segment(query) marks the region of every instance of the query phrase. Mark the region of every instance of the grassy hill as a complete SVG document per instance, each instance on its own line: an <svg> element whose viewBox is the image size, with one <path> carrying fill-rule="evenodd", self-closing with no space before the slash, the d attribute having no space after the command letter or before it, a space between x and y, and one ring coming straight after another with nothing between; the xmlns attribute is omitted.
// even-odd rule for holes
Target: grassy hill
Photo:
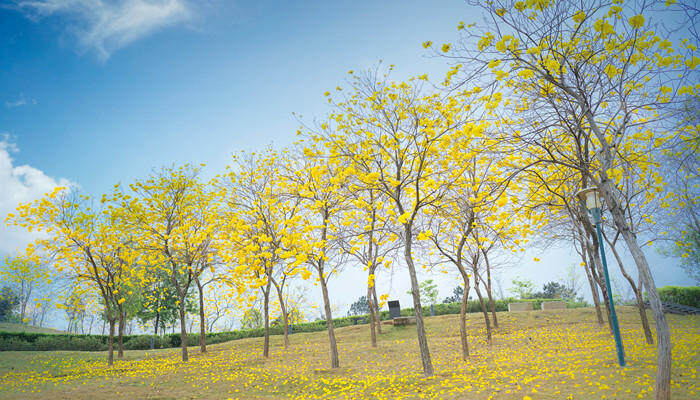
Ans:
<svg viewBox="0 0 700 400"><path fill-rule="evenodd" d="M281 337L273 337L270 359L262 358L262 338L244 339L210 346L207 354L200 354L197 348L191 348L191 361L185 364L179 361L179 349L126 352L125 359L108 368L101 352L0 352L0 399L131 399L138 398L161 399L400 399L533 399L651 399L655 372L655 346L645 345L636 309L621 307L619 312L628 367L618 368L613 340L605 326L598 326L592 308L498 314L500 324L491 346L484 342L484 323L478 314L468 314L471 359L465 362L460 359L458 315L447 315L427 318L426 327L436 376L427 378L422 375L414 326L402 327L383 326L377 349L370 346L368 326L352 326L337 329L341 368L329 370L327 336L325 332L293 334L290 348L284 349ZM700 316L668 316L672 331L673 355L672 391L674 399L695 399L700 397L700 382L696 376L700 363Z"/></svg>
<svg viewBox="0 0 700 400"><path fill-rule="evenodd" d="M33 333L56 334L62 334L66 333L65 331L57 330L51 328L39 327L14 323L0 322L0 331L11 332L22 332Z"/></svg>

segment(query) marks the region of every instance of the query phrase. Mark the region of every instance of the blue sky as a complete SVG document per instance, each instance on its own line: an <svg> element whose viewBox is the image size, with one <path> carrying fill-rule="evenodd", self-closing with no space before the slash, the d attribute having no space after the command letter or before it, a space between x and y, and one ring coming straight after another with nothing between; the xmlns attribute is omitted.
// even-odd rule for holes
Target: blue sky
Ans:
<svg viewBox="0 0 700 400"><path fill-rule="evenodd" d="M271 142L283 145L292 141L298 124L291 113L296 112L308 117L326 114L324 91L343 83L348 70L370 67L380 60L397 65L400 74L443 73L444 61L425 57L420 44L427 39L454 38L458 21L464 18L468 9L460 0L435 3L401 1L307 2L262 2L254 7L213 2L202 8L199 2L183 3L190 11L186 19L161 27L102 57L96 47L84 43L75 31L81 23L69 10L39 18L22 10L0 9L0 34L4 38L0 50L0 103L25 100L23 106L0 107L0 131L9 133L20 150L15 161L30 164L54 176L69 177L90 192L106 191L114 182L142 176L153 167L169 163L206 162L214 169L222 167L235 149L259 148Z"/></svg>
<svg viewBox="0 0 700 400"><path fill-rule="evenodd" d="M214 0L129 0L44 0L32 1L3 1L0 9L0 149L5 155L0 163L14 171L20 166L24 175L0 197L0 212L9 212L13 201L27 200L66 180L79 184L85 192L95 195L108 191L114 183L143 177L156 167L187 162L208 164L205 174L212 175L223 169L234 151L259 149L269 144L286 145L293 141L298 123L292 111L309 118L321 117L328 111L323 93L343 83L348 71L373 67L379 60L396 65L398 78L425 73L438 80L448 67L444 59L427 57L420 43L429 39L439 44L456 39L458 21L477 21L478 15L461 0L421 1L357 1L249 2ZM532 279L538 284L565 276L565 267L577 261L572 250L565 247L542 255L529 252L517 266L503 273L506 287L515 274ZM692 283L675 264L648 250L652 264L666 268L653 268L659 285ZM345 274L357 285L351 292L338 286L338 302L348 304L361 295L366 278L363 272ZM0 256L12 251L12 246L26 238L19 232L2 226ZM404 298L408 283L400 269L392 281L392 295ZM449 295L456 281L439 276L442 297ZM543 259L539 264L531 261L535 254Z"/></svg>

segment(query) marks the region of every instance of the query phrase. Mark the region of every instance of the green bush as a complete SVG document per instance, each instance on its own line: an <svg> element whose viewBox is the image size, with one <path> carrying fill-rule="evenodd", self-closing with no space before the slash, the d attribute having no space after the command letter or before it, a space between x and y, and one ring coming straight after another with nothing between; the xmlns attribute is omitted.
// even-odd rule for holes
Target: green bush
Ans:
<svg viewBox="0 0 700 400"><path fill-rule="evenodd" d="M151 339L154 343L154 348L158 348L171 347L165 344L165 339L159 336L154 337L153 335L135 335L125 337L124 348L128 350L145 350L151 348ZM117 338L115 338L116 343Z"/></svg>
<svg viewBox="0 0 700 400"><path fill-rule="evenodd" d="M38 337L32 344L32 350L46 351L61 350L95 351L106 350L107 346L102 336L80 335L54 335L48 334Z"/></svg>
<svg viewBox="0 0 700 400"><path fill-rule="evenodd" d="M0 338L0 351L27 351L36 350L33 343L18 338L10 337L5 338Z"/></svg>
<svg viewBox="0 0 700 400"><path fill-rule="evenodd" d="M700 287L694 286L687 287L671 286L666 286L657 289L662 302L670 302L693 307L700 308Z"/></svg>

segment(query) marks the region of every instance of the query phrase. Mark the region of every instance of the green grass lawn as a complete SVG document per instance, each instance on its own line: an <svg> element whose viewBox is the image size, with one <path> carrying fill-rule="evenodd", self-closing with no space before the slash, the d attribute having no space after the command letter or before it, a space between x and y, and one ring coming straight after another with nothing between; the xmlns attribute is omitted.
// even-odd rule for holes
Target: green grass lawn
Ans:
<svg viewBox="0 0 700 400"><path fill-rule="evenodd" d="M478 314L468 314L471 358L466 363L460 359L458 316L448 315L428 318L426 324L436 375L430 378L422 376L414 326L400 327L384 326L377 349L370 347L368 326L353 326L337 329L341 368L329 370L327 336L325 332L293 334L288 350L283 347L281 337L273 336L270 359L262 359L262 338L246 339L209 346L208 354L200 354L197 348L191 348L191 361L185 364L179 362L179 348L148 351L126 351L126 358L107 368L103 352L0 352L0 399L268 399L291 398L385 399L406 398L459 399L644 399L652 397L656 347L645 345L636 310L622 306L619 312L628 367L618 368L613 339L605 326L597 326L593 308L498 314L500 324L491 347L484 342L484 323ZM700 399L699 380L696 375L699 366L700 316L668 316L672 331L673 355L673 399Z"/></svg>

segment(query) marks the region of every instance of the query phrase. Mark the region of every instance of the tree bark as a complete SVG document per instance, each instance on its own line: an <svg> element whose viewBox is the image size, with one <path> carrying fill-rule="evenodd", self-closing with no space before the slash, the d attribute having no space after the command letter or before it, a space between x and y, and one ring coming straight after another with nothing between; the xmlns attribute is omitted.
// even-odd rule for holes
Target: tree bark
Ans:
<svg viewBox="0 0 700 400"><path fill-rule="evenodd" d="M491 288L489 283L487 286L486 284L486 291L487 297L489 301L491 310L491 314L493 319L493 327L497 329L498 328L497 315L496 316L495 302L493 298Z"/></svg>
<svg viewBox="0 0 700 400"><path fill-rule="evenodd" d="M496 313L496 309L495 302L493 298L492 291L491 276L490 265L485 249L482 249L482 253L484 257L486 268L487 278L485 287L486 289L488 299L490 304L491 312L493 320L493 325L495 329L498 329L498 321Z"/></svg>
<svg viewBox="0 0 700 400"><path fill-rule="evenodd" d="M108 364L109 366L113 366L114 358L114 343L115 325L115 321L113 318L109 320L109 328L108 351Z"/></svg>
<svg viewBox="0 0 700 400"><path fill-rule="evenodd" d="M269 327L270 329L269 320L269 297L271 286L271 280L268 278L266 286L264 290L263 289L264 295L264 334L263 351L263 355L265 358L269 358L270 340L270 334Z"/></svg>
<svg viewBox="0 0 700 400"><path fill-rule="evenodd" d="M282 314L283 326L284 347L288 348L290 344L288 336L288 330L289 324L288 311L285 304L282 291L283 287L279 287L277 283L273 282L276 289L278 295L278 299L280 303L280 309ZM284 285L284 281L280 284Z"/></svg>
<svg viewBox="0 0 700 400"><path fill-rule="evenodd" d="M180 333L181 341L182 361L187 362L189 358L188 356L187 343L187 330L186 321L185 304L185 300L186 300L184 296L180 296L179 308L180 320Z"/></svg>
<svg viewBox="0 0 700 400"><path fill-rule="evenodd" d="M25 320L26 310L27 304L31 295L32 288L30 284L22 280L21 284L20 297L21 306L20 304L21 311L20 314L20 324L25 324Z"/></svg>
<svg viewBox="0 0 700 400"><path fill-rule="evenodd" d="M154 328L154 336L151 341L151 350L155 349L154 348L155 343L155 337L157 337L158 333L158 327L160 314L159 311L156 311L156 316Z"/></svg>
<svg viewBox="0 0 700 400"><path fill-rule="evenodd" d="M122 360L124 356L123 351L123 339L125 319L125 312L121 309L119 309L119 314L118 337L118 358Z"/></svg>
<svg viewBox="0 0 700 400"><path fill-rule="evenodd" d="M596 284L593 280L590 268L593 267L587 259L586 254L587 254L585 240L583 234L580 230L578 231L580 242L580 254L591 290L594 304L596 312L597 320L599 325L603 325L604 321L602 317L602 313L600 307L600 301L598 293Z"/></svg>
<svg viewBox="0 0 700 400"><path fill-rule="evenodd" d="M371 346L375 348L377 347L376 328L376 324L375 307L373 303L372 296L372 287L368 285L367 290L367 300L369 308L369 314L370 320L369 322L370 328ZM372 273L370 269L370 274Z"/></svg>
<svg viewBox="0 0 700 400"><path fill-rule="evenodd" d="M324 308L329 338L331 368L339 368L339 360L336 337L334 331L330 302L325 278L323 275L323 269L322 265L323 261L321 259L321 266L319 269L319 275L324 303Z"/></svg>
<svg viewBox="0 0 700 400"><path fill-rule="evenodd" d="M421 354L421 358L424 374L431 377L434 373L427 338L425 331L422 309L420 298L419 285L411 252L412 236L412 228L410 224L404 224L405 237L404 256L408 267L411 284L411 290L416 320L418 341Z"/></svg>
<svg viewBox="0 0 700 400"><path fill-rule="evenodd" d="M594 304L596 311L597 320L599 325L603 325L604 322L600 305L600 301L599 294L597 289L597 285L594 281L591 274L590 268L592 268L587 261L585 267L584 267L589 284L591 288Z"/></svg>
<svg viewBox="0 0 700 400"><path fill-rule="evenodd" d="M382 334L381 317L380 309L379 306L377 293L376 289L376 285L373 285L372 289L372 293L373 303L375 307L375 312L376 320L375 320L377 331L378 334Z"/></svg>
<svg viewBox="0 0 700 400"><path fill-rule="evenodd" d="M475 272L475 290L477 294L480 304L483 316L485 321L487 337L487 343L492 346L492 333L489 315L488 314L488 310L483 298L483 297L479 288L479 284L480 282L476 276Z"/></svg>
<svg viewBox="0 0 700 400"><path fill-rule="evenodd" d="M464 285L464 291L462 299L460 314L460 335L462 351L462 357L464 361L467 361L469 357L469 350L467 333L466 322L466 317L468 298L470 288L469 279L467 275L463 275Z"/></svg>
<svg viewBox="0 0 700 400"><path fill-rule="evenodd" d="M44 307L44 305L42 305L41 310L41 314L39 323L39 327L43 327L43 324L45 316L47 311L47 307ZM104 333L104 323L103 325L103 335Z"/></svg>
<svg viewBox="0 0 700 400"><path fill-rule="evenodd" d="M645 337L646 342L650 345L654 343L647 316L643 298L641 285L637 286L632 278L625 269L620 256L616 248L615 243L610 241L604 235L604 238L612 251L614 256L623 275L630 285L635 295L637 306Z"/></svg>
<svg viewBox="0 0 700 400"><path fill-rule="evenodd" d="M199 279L196 279L196 283L198 288L200 311L199 309L200 323L200 353L207 353L206 342L206 327L204 307L203 292L203 287Z"/></svg>
<svg viewBox="0 0 700 400"><path fill-rule="evenodd" d="M596 247L592 247L598 245L597 238L595 238L592 245L589 243L586 244L586 250L588 254L591 268L592 277L600 289L603 296L603 301L605 306L606 316L608 324L609 334L613 334L610 308L610 304L607 291L602 272L602 261Z"/></svg>

